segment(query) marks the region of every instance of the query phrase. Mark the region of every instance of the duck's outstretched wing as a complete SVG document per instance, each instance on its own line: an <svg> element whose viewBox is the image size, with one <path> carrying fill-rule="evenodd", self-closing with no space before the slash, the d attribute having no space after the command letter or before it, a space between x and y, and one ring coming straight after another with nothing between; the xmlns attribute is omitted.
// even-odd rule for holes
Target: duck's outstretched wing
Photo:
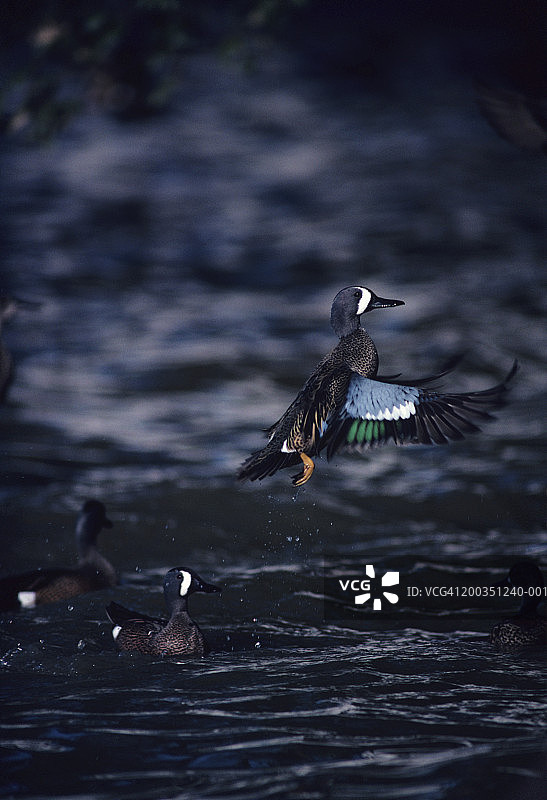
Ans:
<svg viewBox="0 0 547 800"><path fill-rule="evenodd" d="M461 440L466 434L479 431L478 423L492 419L491 412L503 406L509 383L517 369L516 361L503 382L486 390L464 393L447 393L425 385L423 380L411 384L374 380L354 374L350 380L345 403L328 421L318 449L326 449L328 459L339 449L363 449L386 443L391 440L396 444L444 444L451 440Z"/></svg>

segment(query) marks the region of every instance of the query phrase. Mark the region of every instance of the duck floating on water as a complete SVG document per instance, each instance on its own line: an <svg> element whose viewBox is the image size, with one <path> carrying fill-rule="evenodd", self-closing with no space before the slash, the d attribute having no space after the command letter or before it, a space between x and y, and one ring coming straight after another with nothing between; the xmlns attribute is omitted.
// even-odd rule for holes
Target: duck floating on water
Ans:
<svg viewBox="0 0 547 800"><path fill-rule="evenodd" d="M206 582L193 570L183 567L169 569L164 579L164 596L169 616L168 620L156 618L126 608L114 602L110 603L106 610L108 617L114 625L112 634L120 650L138 652L144 654L164 656L196 656L204 655L209 651L201 630L188 614L188 596L195 592L213 593L221 591L219 587Z"/></svg>
<svg viewBox="0 0 547 800"><path fill-rule="evenodd" d="M74 568L46 568L0 579L0 611L9 611L22 608L31 608L42 604L56 602L99 589L113 586L117 583L116 571L107 559L98 552L97 539L102 528L112 528L112 522L107 518L104 504L94 499L85 502L79 513L76 528L76 540L79 553L79 562Z"/></svg>
<svg viewBox="0 0 547 800"><path fill-rule="evenodd" d="M512 566L506 578L495 585L509 587L516 590L515 595L523 598L518 614L505 620L494 627L489 635L491 643L504 650L511 650L529 646L547 645L547 618L538 614L537 609L540 603L546 599L544 578L538 566L532 562L522 561Z"/></svg>
<svg viewBox="0 0 547 800"><path fill-rule="evenodd" d="M340 341L332 351L322 360L281 418L268 430L269 440L265 447L251 454L241 467L237 477L241 481L262 479L284 468L301 464L303 469L293 477L293 485L300 486L308 481L314 469L313 457L325 450L328 460L339 450L362 450L392 441L396 444L443 444L479 430L477 423L492 419L490 412L501 407L510 381L517 369L517 361L502 382L486 390L458 394L441 392L429 385L446 373L410 382L397 382L392 378L377 378L378 354L373 341L360 322L360 316L373 310L404 305L403 301L380 298L367 288L354 285L341 290L334 299L331 312L331 324Z"/></svg>

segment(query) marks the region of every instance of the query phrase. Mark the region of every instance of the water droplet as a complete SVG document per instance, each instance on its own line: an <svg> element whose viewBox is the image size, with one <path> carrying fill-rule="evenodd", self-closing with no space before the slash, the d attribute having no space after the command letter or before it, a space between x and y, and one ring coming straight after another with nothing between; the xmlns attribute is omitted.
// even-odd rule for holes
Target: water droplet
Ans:
<svg viewBox="0 0 547 800"><path fill-rule="evenodd" d="M68 605L67 608L68 611L71 612L74 610L74 606L72 605Z"/></svg>
<svg viewBox="0 0 547 800"><path fill-rule="evenodd" d="M259 641L258 640L255 644L255 648L257 648L257 649L261 647L261 645Z"/></svg>

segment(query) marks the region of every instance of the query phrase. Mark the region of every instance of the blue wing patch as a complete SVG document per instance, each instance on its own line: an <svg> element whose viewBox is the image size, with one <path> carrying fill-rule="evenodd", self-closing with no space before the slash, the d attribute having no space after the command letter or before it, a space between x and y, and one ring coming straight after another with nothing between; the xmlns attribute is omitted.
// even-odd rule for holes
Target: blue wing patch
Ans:
<svg viewBox="0 0 547 800"><path fill-rule="evenodd" d="M419 401L419 390L411 386L384 383L354 374L351 379L348 389L344 412L350 418L359 418L369 420L388 421L408 418L416 413L416 405Z"/></svg>

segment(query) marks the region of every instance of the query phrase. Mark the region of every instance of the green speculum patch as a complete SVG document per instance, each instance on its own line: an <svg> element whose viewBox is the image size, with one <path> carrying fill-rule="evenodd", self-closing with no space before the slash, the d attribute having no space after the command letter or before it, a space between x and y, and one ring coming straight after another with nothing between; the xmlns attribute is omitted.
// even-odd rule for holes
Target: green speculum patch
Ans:
<svg viewBox="0 0 547 800"><path fill-rule="evenodd" d="M354 443L361 444L365 441L370 443L383 437L385 433L385 426L384 421L355 419L348 431L347 438L347 442L350 444Z"/></svg>

